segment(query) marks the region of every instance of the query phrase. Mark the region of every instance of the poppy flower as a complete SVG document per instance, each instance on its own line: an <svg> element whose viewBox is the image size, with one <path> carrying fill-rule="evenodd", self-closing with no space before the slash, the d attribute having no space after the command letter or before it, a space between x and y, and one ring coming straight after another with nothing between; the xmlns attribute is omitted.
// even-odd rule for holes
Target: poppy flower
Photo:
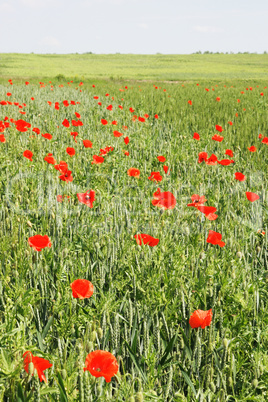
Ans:
<svg viewBox="0 0 268 402"><path fill-rule="evenodd" d="M41 249L48 247L50 248L51 246L51 242L48 236L47 235L41 236L43 235L36 235L28 238L28 243L33 249L37 251L41 251Z"/></svg>
<svg viewBox="0 0 268 402"><path fill-rule="evenodd" d="M208 165L217 165L217 156L214 154L213 154L204 162Z"/></svg>
<svg viewBox="0 0 268 402"><path fill-rule="evenodd" d="M243 174L239 172L236 172L235 175L235 179L239 181L244 181L246 180L246 176Z"/></svg>
<svg viewBox="0 0 268 402"><path fill-rule="evenodd" d="M68 164L66 162L62 161L60 161L60 163L56 165L54 165L54 168L62 173L65 173L68 169Z"/></svg>
<svg viewBox="0 0 268 402"><path fill-rule="evenodd" d="M103 125L107 125L108 123L108 121L104 119L101 119L101 122Z"/></svg>
<svg viewBox="0 0 268 402"><path fill-rule="evenodd" d="M191 328L196 328L200 327L203 329L208 326L210 326L212 319L212 309L211 309L207 311L199 310L197 310L192 313L189 320L189 325L190 323Z"/></svg>
<svg viewBox="0 0 268 402"><path fill-rule="evenodd" d="M219 101L222 99L220 97L216 97L216 101L220 102Z"/></svg>
<svg viewBox="0 0 268 402"><path fill-rule="evenodd" d="M191 105L192 105L192 101L190 100L188 100L188 104Z"/></svg>
<svg viewBox="0 0 268 402"><path fill-rule="evenodd" d="M71 147L67 147L66 150L67 154L72 157L73 156L75 155L75 149Z"/></svg>
<svg viewBox="0 0 268 402"><path fill-rule="evenodd" d="M72 294L74 298L85 299L85 298L89 298L93 295L94 291L94 289L93 284L89 281L85 279L78 279L73 282L70 285L72 289Z"/></svg>
<svg viewBox="0 0 268 402"><path fill-rule="evenodd" d="M89 140L83 140L83 144L85 148L92 148L92 142Z"/></svg>
<svg viewBox="0 0 268 402"><path fill-rule="evenodd" d="M112 121L111 125L112 124L113 125L117 125L117 121Z"/></svg>
<svg viewBox="0 0 268 402"><path fill-rule="evenodd" d="M118 109L119 107L122 111L123 110L123 106L122 105L118 105Z"/></svg>
<svg viewBox="0 0 268 402"><path fill-rule="evenodd" d="M95 200L95 191L93 190L89 191L89 190L85 193L77 193L77 195L79 202L83 203L91 208L93 208L93 203Z"/></svg>
<svg viewBox="0 0 268 402"><path fill-rule="evenodd" d="M225 242L221 241L222 237L223 236L219 233L211 230L209 230L209 234L207 239L207 243L209 243L215 245L220 245L218 246L223 247L225 246Z"/></svg>
<svg viewBox="0 0 268 402"><path fill-rule="evenodd" d="M132 113L134 113L135 110L131 107L130 106L129 111Z"/></svg>
<svg viewBox="0 0 268 402"><path fill-rule="evenodd" d="M47 155L44 159L48 164L52 164L55 165L56 163L56 161L52 155L53 154L49 155L51 154Z"/></svg>
<svg viewBox="0 0 268 402"><path fill-rule="evenodd" d="M208 154L206 152L203 152L199 153L199 156L198 163L202 163L204 161L206 162L208 158Z"/></svg>
<svg viewBox="0 0 268 402"><path fill-rule="evenodd" d="M51 134L47 133L43 134L42 133L42 137L47 138L45 139L51 140L53 137Z"/></svg>
<svg viewBox="0 0 268 402"><path fill-rule="evenodd" d="M63 126L67 128L70 127L70 124L68 120L66 119L64 119L64 121L62 123Z"/></svg>
<svg viewBox="0 0 268 402"><path fill-rule="evenodd" d="M139 178L140 174L140 170L135 168L129 168L127 172L128 176L132 177L136 177Z"/></svg>
<svg viewBox="0 0 268 402"><path fill-rule="evenodd" d="M60 176L59 177L62 181L71 182L73 181L72 173L73 172L67 169L65 172L61 172L64 173Z"/></svg>
<svg viewBox="0 0 268 402"><path fill-rule="evenodd" d="M72 120L72 124L74 127L83 126L83 122L79 120Z"/></svg>
<svg viewBox="0 0 268 402"><path fill-rule="evenodd" d="M160 172L151 172L151 175L147 178L152 181L161 182L162 180L162 175L161 177Z"/></svg>
<svg viewBox="0 0 268 402"><path fill-rule="evenodd" d="M0 142L5 143L6 142L6 138L5 138L4 134L0 134Z"/></svg>
<svg viewBox="0 0 268 402"><path fill-rule="evenodd" d="M201 212L204 213L206 218L211 221L216 220L218 216L214 212L218 211L217 210L215 207L207 206L199 206L195 207Z"/></svg>
<svg viewBox="0 0 268 402"><path fill-rule="evenodd" d="M124 154L127 156L129 156L129 152L128 151L124 151Z"/></svg>
<svg viewBox="0 0 268 402"><path fill-rule="evenodd" d="M124 140L125 144L127 145L129 142L129 137L125 137Z"/></svg>
<svg viewBox="0 0 268 402"><path fill-rule="evenodd" d="M149 115L148 114L144 114L144 116L147 120L149 117Z"/></svg>
<svg viewBox="0 0 268 402"><path fill-rule="evenodd" d="M208 200L204 197L206 196L200 196L197 194L193 194L195 195L191 196L192 203L186 205L189 207L194 207L201 206Z"/></svg>
<svg viewBox="0 0 268 402"><path fill-rule="evenodd" d="M86 358L84 371L88 371L95 377L104 377L106 382L110 382L112 377L117 374L119 367L116 359L114 355L109 352L101 350L97 350L88 354Z"/></svg>
<svg viewBox="0 0 268 402"><path fill-rule="evenodd" d="M102 164L104 162L104 158L102 157L97 155L93 155L93 161L90 163L95 164Z"/></svg>
<svg viewBox="0 0 268 402"><path fill-rule="evenodd" d="M228 121L229 126L230 125L233 125L233 122L232 121Z"/></svg>
<svg viewBox="0 0 268 402"><path fill-rule="evenodd" d="M32 156L33 158L33 154L30 150L26 150L23 152L23 156L31 161L33 161Z"/></svg>
<svg viewBox="0 0 268 402"><path fill-rule="evenodd" d="M167 159L163 156L157 156L158 161L161 162L165 162L166 160Z"/></svg>
<svg viewBox="0 0 268 402"><path fill-rule="evenodd" d="M155 119L158 119L159 118L158 114L156 114L154 115Z"/></svg>
<svg viewBox="0 0 268 402"><path fill-rule="evenodd" d="M142 244L147 245L147 244L152 247L158 245L159 241L159 239L153 237L147 234L137 234L133 237L136 239L137 244L141 246Z"/></svg>
<svg viewBox="0 0 268 402"><path fill-rule="evenodd" d="M124 134L122 133L120 133L120 132L115 130L114 132L113 130L114 137L120 137Z"/></svg>
<svg viewBox="0 0 268 402"><path fill-rule="evenodd" d="M259 195L255 194L257 193L251 192L246 192L246 196L249 201L253 202L259 199L260 198Z"/></svg>
<svg viewBox="0 0 268 402"><path fill-rule="evenodd" d="M159 187L156 192L153 194L154 200L152 200L152 204L165 210L167 209L171 209L175 208L176 204L176 199L172 193L167 191L168 192L161 192Z"/></svg>
<svg viewBox="0 0 268 402"><path fill-rule="evenodd" d="M262 140L262 143L268 144L268 137L264 137Z"/></svg>
<svg viewBox="0 0 268 402"><path fill-rule="evenodd" d="M35 127L31 130L37 134L40 134L40 129L36 127Z"/></svg>
<svg viewBox="0 0 268 402"><path fill-rule="evenodd" d="M168 173L169 167L167 165L163 165L163 169L166 174ZM169 172L169 174L170 174L170 173Z"/></svg>
<svg viewBox="0 0 268 402"><path fill-rule="evenodd" d="M77 112L75 112L76 117L79 119L81 118L81 115Z"/></svg>
<svg viewBox="0 0 268 402"><path fill-rule="evenodd" d="M221 142L223 141L224 137L217 134L215 134L212 138L212 140L216 141Z"/></svg>
<svg viewBox="0 0 268 402"><path fill-rule="evenodd" d="M233 151L229 149L228 148L225 152L225 154L231 157L233 157Z"/></svg>
<svg viewBox="0 0 268 402"><path fill-rule="evenodd" d="M215 125L215 129L219 132L222 132L223 130L222 126L218 125Z"/></svg>
<svg viewBox="0 0 268 402"><path fill-rule="evenodd" d="M145 122L145 118L141 117L140 117L137 119L141 122Z"/></svg>
<svg viewBox="0 0 268 402"><path fill-rule="evenodd" d="M235 162L233 161L235 160L222 159L224 160L218 161L217 162L217 163L222 165L227 166Z"/></svg>
<svg viewBox="0 0 268 402"><path fill-rule="evenodd" d="M252 147L248 147L248 150L251 152L256 152L257 148L254 146L250 146Z"/></svg>
<svg viewBox="0 0 268 402"><path fill-rule="evenodd" d="M196 131L193 135L193 139L198 140L200 140L200 136Z"/></svg>
<svg viewBox="0 0 268 402"><path fill-rule="evenodd" d="M37 372L40 382L45 381L47 384L47 380L44 374L44 370L48 369L48 368L52 367L52 364L47 360L33 355L30 351L26 351L23 355L24 361L24 367L25 371L29 374L29 363L33 363L34 368ZM34 375L34 372L31 374Z"/></svg>

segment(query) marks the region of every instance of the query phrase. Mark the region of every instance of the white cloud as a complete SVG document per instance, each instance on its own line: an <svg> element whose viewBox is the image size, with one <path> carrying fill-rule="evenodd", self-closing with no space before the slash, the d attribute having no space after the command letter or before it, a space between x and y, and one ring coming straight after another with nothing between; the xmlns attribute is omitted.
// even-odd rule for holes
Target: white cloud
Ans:
<svg viewBox="0 0 268 402"><path fill-rule="evenodd" d="M25 6L31 8L37 9L44 8L48 6L55 5L56 0L55 1L51 0L20 0L20 3Z"/></svg>
<svg viewBox="0 0 268 402"><path fill-rule="evenodd" d="M44 46L55 47L53 48L58 47L61 45L61 44L58 39L52 36L47 36L43 38L39 43L39 45Z"/></svg>
<svg viewBox="0 0 268 402"><path fill-rule="evenodd" d="M214 26L196 26L192 29L194 29L194 31L202 33L220 33L225 32L222 29Z"/></svg>
<svg viewBox="0 0 268 402"><path fill-rule="evenodd" d="M147 29L146 30L149 28L147 24L145 23L139 23L138 26L143 29Z"/></svg>
<svg viewBox="0 0 268 402"><path fill-rule="evenodd" d="M4 3L0 4L0 13L12 13L16 10L15 9L13 6L6 2L7 3Z"/></svg>

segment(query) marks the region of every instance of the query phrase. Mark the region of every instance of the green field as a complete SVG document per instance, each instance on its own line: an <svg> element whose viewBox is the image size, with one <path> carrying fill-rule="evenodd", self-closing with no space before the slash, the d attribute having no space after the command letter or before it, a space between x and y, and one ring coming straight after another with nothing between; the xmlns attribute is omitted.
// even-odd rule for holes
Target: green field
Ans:
<svg viewBox="0 0 268 402"><path fill-rule="evenodd" d="M268 162L267 89L264 80L267 55L120 56L74 55L63 56L1 55L1 74L6 77L0 88L0 261L0 401L156 402L223 402L268 401ZM109 383L84 371L86 356L94 350L108 351L116 357L120 369ZM48 383L40 382L34 365L28 374L24 368L23 354L27 351L49 361L52 366L44 371ZM77 279L87 279L95 286L92 298L74 299L70 285ZM152 204L157 188L174 195L177 203L173 209L164 210ZM206 197L205 205L217 208L217 220L211 220L195 207L188 207L194 194ZM204 328L192 328L189 319L195 310L212 310L212 322ZM74 181L62 181L61 173L43 159L51 152L56 162L66 161ZM36 252L28 243L34 235L48 236L52 245ZM218 160L234 160L230 165L198 163L199 152L217 155ZM126 79L185 79L194 81L201 77L203 82L166 83L130 82ZM156 246L138 245L134 237L138 234L147 234L160 240ZM89 190L96 191L92 208L80 202L76 196ZM223 247L206 242L210 229L222 235ZM93 155L99 155L106 146L113 147L100 165L92 164ZM74 85L54 78L59 74L77 78ZM125 82L98 80L112 75L126 78ZM148 179L152 172L159 172L163 179L158 183ZM140 170L140 178L130 177L127 172L132 167ZM247 199L246 192L254 192L260 197L252 203ZM213 76L213 60L225 60L226 64L219 62ZM129 67L120 68L120 58L127 59ZM247 177L241 182L235 179L236 171ZM33 152L32 161L23 156L25 150ZM93 148L85 148L82 140L91 140ZM66 147L75 149L75 156L67 155ZM254 85L241 81L243 77L253 81L258 78ZM29 86L17 81L31 77ZM83 74L88 85L78 86ZM216 133L224 138L221 142L212 139ZM148 72L142 65L142 60L148 60ZM140 60L140 67L134 67L133 59ZM62 123L66 119L71 123L67 129ZM34 83L45 78L45 86ZM78 66L69 69L73 58ZM194 132L200 134L200 140L193 139ZM226 149L232 150L233 157L226 155ZM222 126L223 132L216 131L216 125ZM158 160L158 155L166 158L164 163ZM71 120L84 122L79 127ZM257 147L255 152L248 151L251 146ZM169 172L165 174L163 165L168 166ZM51 140L41 134L52 134ZM124 134L116 138L114 131ZM242 59L246 70L241 72ZM32 128L40 128L39 135Z"/></svg>
<svg viewBox="0 0 268 402"><path fill-rule="evenodd" d="M116 54L107 55L87 54L48 55L28 54L9 54L0 54L0 78L34 78L38 79L45 78L51 79L60 74L65 76L68 80L75 79L91 80L100 79L161 80L175 81L180 80L220 80L220 81L237 79L256 80L267 80L268 74L268 54L203 54L181 55L146 55Z"/></svg>

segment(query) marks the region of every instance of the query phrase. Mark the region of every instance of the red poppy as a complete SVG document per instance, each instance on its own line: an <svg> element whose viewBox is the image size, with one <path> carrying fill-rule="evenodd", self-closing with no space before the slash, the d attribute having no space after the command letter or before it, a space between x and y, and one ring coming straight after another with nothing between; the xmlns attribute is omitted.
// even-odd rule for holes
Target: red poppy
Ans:
<svg viewBox="0 0 268 402"><path fill-rule="evenodd" d="M201 212L205 214L206 218L211 221L216 220L218 216L214 212L218 211L217 210L215 207L207 206L197 206L196 208Z"/></svg>
<svg viewBox="0 0 268 402"><path fill-rule="evenodd" d="M41 249L48 247L50 248L51 246L51 242L48 236L47 235L41 236L43 235L34 235L36 236L29 237L28 240L29 245L35 250L37 251L41 251Z"/></svg>
<svg viewBox="0 0 268 402"><path fill-rule="evenodd" d="M221 99L220 97L217 97L216 100L217 101L219 102Z"/></svg>
<svg viewBox="0 0 268 402"><path fill-rule="evenodd" d="M107 154L112 151L113 151L114 148L112 147L107 146L103 149L100 149L100 154L103 156Z"/></svg>
<svg viewBox="0 0 268 402"><path fill-rule="evenodd" d="M217 165L217 156L214 154L213 154L204 162L208 165Z"/></svg>
<svg viewBox="0 0 268 402"><path fill-rule="evenodd" d="M65 173L68 169L68 164L66 162L62 161L60 161L60 163L54 166L54 168L62 173Z"/></svg>
<svg viewBox="0 0 268 402"><path fill-rule="evenodd" d="M88 370L94 377L104 377L106 382L110 382L112 377L117 374L119 367L116 359L114 355L109 352L101 350L97 350L88 354L86 358L84 371Z"/></svg>
<svg viewBox="0 0 268 402"><path fill-rule="evenodd" d="M125 137L124 140L125 144L127 145L129 142L129 137Z"/></svg>
<svg viewBox="0 0 268 402"><path fill-rule="evenodd" d="M66 119L64 119L64 121L62 123L63 126L67 128L70 127L70 124L68 120Z"/></svg>
<svg viewBox="0 0 268 402"><path fill-rule="evenodd" d="M141 122L145 122L145 118L141 117L140 117L137 119Z"/></svg>
<svg viewBox="0 0 268 402"><path fill-rule="evenodd" d="M36 127L35 127L31 130L37 134L40 134L40 129Z"/></svg>
<svg viewBox="0 0 268 402"><path fill-rule="evenodd" d="M246 192L246 196L249 201L253 202L259 199L260 198L259 195L255 194L257 193L251 192Z"/></svg>
<svg viewBox="0 0 268 402"><path fill-rule="evenodd" d="M233 125L233 122L232 121L228 121L229 126L230 125Z"/></svg>
<svg viewBox="0 0 268 402"><path fill-rule="evenodd" d="M167 159L163 156L157 156L158 161L161 162L165 162L166 160Z"/></svg>
<svg viewBox="0 0 268 402"><path fill-rule="evenodd" d="M262 143L268 144L268 137L264 137L262 140Z"/></svg>
<svg viewBox="0 0 268 402"><path fill-rule="evenodd" d="M224 137L217 134L215 134L212 138L212 140L216 141L221 142L223 141Z"/></svg>
<svg viewBox="0 0 268 402"><path fill-rule="evenodd" d="M223 247L225 246L225 242L221 241L222 237L223 236L219 233L211 230L209 230L209 234L207 239L207 243L209 243L215 245L220 245L218 246Z"/></svg>
<svg viewBox="0 0 268 402"><path fill-rule="evenodd" d="M222 159L224 160L218 161L217 162L217 163L222 165L227 166L235 162L233 161L235 160Z"/></svg>
<svg viewBox="0 0 268 402"><path fill-rule="evenodd" d="M66 150L67 154L72 157L73 156L75 155L75 149L71 147L67 147Z"/></svg>
<svg viewBox="0 0 268 402"><path fill-rule="evenodd" d="M5 138L4 134L0 134L0 142L5 143L6 142L6 138Z"/></svg>
<svg viewBox="0 0 268 402"><path fill-rule="evenodd" d="M212 309L211 309L207 311L199 310L197 310L192 313L189 320L189 325L190 323L191 328L196 328L200 327L203 329L208 326L210 326L212 319Z"/></svg>
<svg viewBox="0 0 268 402"><path fill-rule="evenodd" d="M60 176L59 177L62 181L71 182L73 181L72 172L73 171L67 170Z"/></svg>
<svg viewBox="0 0 268 402"><path fill-rule="evenodd" d="M161 182L162 180L162 175L161 177L160 172L151 172L151 175L147 178L152 181Z"/></svg>
<svg viewBox="0 0 268 402"><path fill-rule="evenodd" d="M256 152L257 148L254 146L252 146L247 149L251 152Z"/></svg>
<svg viewBox="0 0 268 402"><path fill-rule="evenodd" d="M72 124L74 127L83 126L83 122L79 120L72 120Z"/></svg>
<svg viewBox="0 0 268 402"><path fill-rule="evenodd" d="M186 205L189 207L194 207L201 206L208 200L204 197L206 196L200 196L197 194L195 194L191 197L192 203Z"/></svg>
<svg viewBox="0 0 268 402"><path fill-rule="evenodd" d="M149 115L148 114L144 114L144 116L147 120L149 117Z"/></svg>
<svg viewBox="0 0 268 402"><path fill-rule="evenodd" d="M83 140L83 144L85 148L92 148L92 142L89 140Z"/></svg>
<svg viewBox="0 0 268 402"><path fill-rule="evenodd" d="M29 85L29 82L27 81L26 80L25 85Z"/></svg>
<svg viewBox="0 0 268 402"><path fill-rule="evenodd" d="M156 192L153 194L154 200L152 200L152 204L165 210L167 209L171 209L175 208L176 204L176 199L172 193L167 191L168 192L161 192L160 188L158 188Z"/></svg>
<svg viewBox="0 0 268 402"><path fill-rule="evenodd" d="M107 125L108 123L108 121L104 119L101 119L101 122L103 125Z"/></svg>
<svg viewBox="0 0 268 402"><path fill-rule="evenodd" d="M24 361L24 367L25 371L29 374L29 363L33 363L34 368L37 372L40 382L45 381L47 384L47 381L43 371L49 368L53 366L52 365L48 360L33 355L30 351L26 351L23 355ZM34 373L31 374L34 375Z"/></svg>
<svg viewBox="0 0 268 402"><path fill-rule="evenodd" d="M56 163L56 161L52 155L53 154L51 154L47 155L44 159L48 164L52 164L55 165Z"/></svg>
<svg viewBox="0 0 268 402"><path fill-rule="evenodd" d="M129 111L132 113L134 113L135 110L131 107L130 106Z"/></svg>
<svg viewBox="0 0 268 402"><path fill-rule="evenodd" d="M72 294L74 298L85 299L85 298L89 298L93 295L94 291L94 289L93 284L89 281L85 279L78 279L73 282L70 285L72 289Z"/></svg>
<svg viewBox="0 0 268 402"><path fill-rule="evenodd" d="M140 174L140 170L135 168L129 168L127 172L128 176L132 177L136 177L139 178Z"/></svg>
<svg viewBox="0 0 268 402"><path fill-rule="evenodd" d="M158 114L156 114L154 115L155 119L158 119L159 118Z"/></svg>
<svg viewBox="0 0 268 402"><path fill-rule="evenodd" d="M188 104L191 105L192 105L192 101L190 100L188 100Z"/></svg>
<svg viewBox="0 0 268 402"><path fill-rule="evenodd" d="M124 134L123 133L119 133L121 132L114 130L116 131L113 131L114 136L116 137L120 137Z"/></svg>
<svg viewBox="0 0 268 402"><path fill-rule="evenodd" d="M119 105L118 104L118 109L119 107L122 111L123 110L123 106Z"/></svg>
<svg viewBox="0 0 268 402"><path fill-rule="evenodd" d="M196 131L193 135L193 139L198 140L200 140L200 136Z"/></svg>
<svg viewBox="0 0 268 402"><path fill-rule="evenodd" d="M222 126L218 125L215 125L215 129L219 132L222 132L223 130Z"/></svg>
<svg viewBox="0 0 268 402"><path fill-rule="evenodd" d="M102 164L104 162L104 158L102 157L97 155L93 155L93 161L90 163L95 164Z"/></svg>
<svg viewBox="0 0 268 402"><path fill-rule="evenodd" d="M117 125L117 121L112 121L112 125Z"/></svg>
<svg viewBox="0 0 268 402"><path fill-rule="evenodd" d="M129 152L128 151L124 151L124 154L127 156L129 156Z"/></svg>
<svg viewBox="0 0 268 402"><path fill-rule="evenodd" d="M81 115L77 112L75 112L76 117L79 119L81 118Z"/></svg>
<svg viewBox="0 0 268 402"><path fill-rule="evenodd" d="M208 159L208 154L206 152L203 152L199 153L199 156L198 163L202 163L204 161L206 162Z"/></svg>
<svg viewBox="0 0 268 402"><path fill-rule="evenodd" d="M26 132L31 126L31 124L21 119L20 119L16 121L15 120L16 128L17 130L21 132Z"/></svg>
<svg viewBox="0 0 268 402"><path fill-rule="evenodd" d="M235 175L235 179L240 181L244 181L246 180L246 176L243 174L239 172L236 172Z"/></svg>
<svg viewBox="0 0 268 402"><path fill-rule="evenodd" d="M51 134L47 133L43 134L42 133L42 137L47 138L45 139L51 140L53 137Z"/></svg>
<svg viewBox="0 0 268 402"><path fill-rule="evenodd" d="M158 245L159 241L159 239L153 237L147 234L137 234L133 237L135 238L138 245L143 245L141 244L147 245L147 244L152 247Z"/></svg>
<svg viewBox="0 0 268 402"><path fill-rule="evenodd" d="M168 173L169 167L167 165L163 165L163 169L166 174ZM170 174L170 173L169 172L169 174Z"/></svg>
<svg viewBox="0 0 268 402"><path fill-rule="evenodd" d="M93 203L95 200L95 191L93 190L88 191L84 193L77 193L77 195L79 202L83 203L91 208L93 208Z"/></svg>
<svg viewBox="0 0 268 402"><path fill-rule="evenodd" d="M228 148L225 152L225 154L231 157L233 157L233 151L229 149Z"/></svg>
<svg viewBox="0 0 268 402"><path fill-rule="evenodd" d="M33 158L33 154L30 150L26 150L23 152L23 156L31 161L33 161L32 156Z"/></svg>

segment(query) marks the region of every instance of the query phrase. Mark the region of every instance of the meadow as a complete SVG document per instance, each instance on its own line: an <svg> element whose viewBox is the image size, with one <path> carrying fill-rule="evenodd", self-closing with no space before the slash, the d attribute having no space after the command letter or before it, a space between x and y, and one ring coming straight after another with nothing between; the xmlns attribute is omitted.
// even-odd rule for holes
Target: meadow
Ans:
<svg viewBox="0 0 268 402"><path fill-rule="evenodd" d="M53 78L60 73L70 77L77 72L67 73L67 61L60 69L51 64L47 72L29 69L32 78L22 83L26 65L13 66L0 86L0 239L1 272L0 286L0 400L5 401L136 401L201 401L266 401L268 397L268 310L267 306L268 260L267 235L268 217L267 168L268 164L267 89L261 64L249 67L248 82L242 82L233 69L225 83L220 67L210 79L187 83L146 83L100 79L100 72L94 81L91 68L84 72L87 85L77 79L75 83ZM85 370L87 355L98 350L110 352L116 359L118 367L111 379L97 376L103 369ZM71 286L78 278L90 281L94 288L93 294L74 290ZM185 66L182 74L170 72L169 79L195 79ZM38 252L35 235L48 236ZM197 310L208 312L204 321L192 317ZM155 76L143 72L142 78L160 79L163 74L157 71ZM249 55L253 63L256 58L267 59L267 55ZM122 69L119 76L128 77L129 69ZM37 83L38 73L49 78ZM99 58L87 54L85 58ZM238 55L227 55L227 60Z"/></svg>

